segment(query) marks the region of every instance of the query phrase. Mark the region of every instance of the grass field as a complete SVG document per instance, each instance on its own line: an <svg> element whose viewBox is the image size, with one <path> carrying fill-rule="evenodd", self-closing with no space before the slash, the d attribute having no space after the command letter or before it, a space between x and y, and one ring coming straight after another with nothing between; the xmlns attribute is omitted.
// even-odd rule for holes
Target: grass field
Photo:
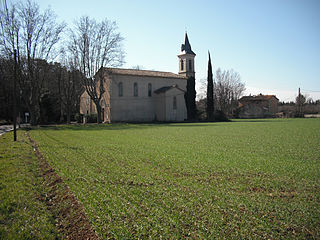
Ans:
<svg viewBox="0 0 320 240"><path fill-rule="evenodd" d="M206 123L143 125L125 124L51 127L35 129L30 132L31 137L38 142L40 150L52 166L84 206L92 224L102 238L131 239L183 239L187 238L194 239L282 239L320 239L320 119L276 119L267 120L238 121L225 123Z"/></svg>
<svg viewBox="0 0 320 240"><path fill-rule="evenodd" d="M39 175L39 165L27 138L24 136L23 131L19 131L18 138L20 140L14 143L12 134L8 133L0 137L0 239L57 239L59 235L56 228L54 218L52 214L47 208L46 203L40 200L41 196L45 194L42 179Z"/></svg>

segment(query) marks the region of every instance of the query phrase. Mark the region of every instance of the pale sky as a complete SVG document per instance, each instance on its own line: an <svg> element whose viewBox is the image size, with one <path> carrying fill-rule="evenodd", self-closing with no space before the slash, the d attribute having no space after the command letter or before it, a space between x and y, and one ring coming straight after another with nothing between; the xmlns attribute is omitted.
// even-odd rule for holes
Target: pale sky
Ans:
<svg viewBox="0 0 320 240"><path fill-rule="evenodd" d="M43 10L49 6L58 15L58 21L64 21L71 27L75 19L85 15L101 20L106 18L117 22L120 32L124 38L123 47L126 54L124 68L140 65L145 69L178 73L178 60L177 55L184 40L184 36L186 29L193 50L197 55L195 59L196 80L207 79L207 72L208 50L210 50L214 72L219 67L226 70L232 68L240 74L247 89L245 94L275 94L282 101L294 100L299 87L313 99L320 99L320 0L193 0L153 0L37 0Z"/></svg>

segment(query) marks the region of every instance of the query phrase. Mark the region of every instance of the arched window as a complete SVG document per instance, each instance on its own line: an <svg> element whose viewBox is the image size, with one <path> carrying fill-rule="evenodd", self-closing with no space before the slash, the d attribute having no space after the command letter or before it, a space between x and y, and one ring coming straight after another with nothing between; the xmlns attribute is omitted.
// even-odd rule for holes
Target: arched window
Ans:
<svg viewBox="0 0 320 240"><path fill-rule="evenodd" d="M177 108L177 99L175 95L173 98L173 110L176 110Z"/></svg>
<svg viewBox="0 0 320 240"><path fill-rule="evenodd" d="M121 97L123 96L123 84L121 81L118 86L119 94L118 93L119 97Z"/></svg>
<svg viewBox="0 0 320 240"><path fill-rule="evenodd" d="M190 58L189 63L189 71L192 71L192 60Z"/></svg>
<svg viewBox="0 0 320 240"><path fill-rule="evenodd" d="M150 82L148 85L148 96L151 97L152 95L152 85Z"/></svg>
<svg viewBox="0 0 320 240"><path fill-rule="evenodd" d="M184 69L184 62L182 58L181 60L181 71L185 70Z"/></svg>
<svg viewBox="0 0 320 240"><path fill-rule="evenodd" d="M134 90L133 88L134 92L133 91L134 96L138 96L138 84L136 83L134 83Z"/></svg>

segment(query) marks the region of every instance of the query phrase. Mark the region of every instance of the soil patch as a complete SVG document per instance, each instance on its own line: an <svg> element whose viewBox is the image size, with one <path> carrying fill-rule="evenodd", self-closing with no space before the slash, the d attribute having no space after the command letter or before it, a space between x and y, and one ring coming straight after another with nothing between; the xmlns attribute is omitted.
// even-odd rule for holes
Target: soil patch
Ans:
<svg viewBox="0 0 320 240"><path fill-rule="evenodd" d="M41 200L45 201L49 209L52 213L55 218L57 223L56 223L58 230L62 235L64 239L80 240L85 239L89 239L93 240L100 239L97 234L93 229L90 224L89 220L85 213L84 208L60 177L44 158L39 150L38 145L30 136L29 132L26 132L26 135L31 143L33 147L40 164L40 173L43 178L43 185L47 193L41 196Z"/></svg>

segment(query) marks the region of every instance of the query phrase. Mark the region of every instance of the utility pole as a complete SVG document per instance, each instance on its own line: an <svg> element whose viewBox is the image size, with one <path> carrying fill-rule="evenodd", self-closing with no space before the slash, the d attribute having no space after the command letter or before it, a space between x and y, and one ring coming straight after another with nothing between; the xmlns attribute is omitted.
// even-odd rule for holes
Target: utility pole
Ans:
<svg viewBox="0 0 320 240"><path fill-rule="evenodd" d="M301 109L302 111L301 106L301 95L300 88L299 86L298 93L298 101L299 99L298 103L298 107L299 117L301 116Z"/></svg>
<svg viewBox="0 0 320 240"><path fill-rule="evenodd" d="M13 92L13 120L14 136L14 141L17 141L16 126L17 113L16 94L16 85L17 69L17 62L16 49L14 49L14 76L13 83L14 81Z"/></svg>

